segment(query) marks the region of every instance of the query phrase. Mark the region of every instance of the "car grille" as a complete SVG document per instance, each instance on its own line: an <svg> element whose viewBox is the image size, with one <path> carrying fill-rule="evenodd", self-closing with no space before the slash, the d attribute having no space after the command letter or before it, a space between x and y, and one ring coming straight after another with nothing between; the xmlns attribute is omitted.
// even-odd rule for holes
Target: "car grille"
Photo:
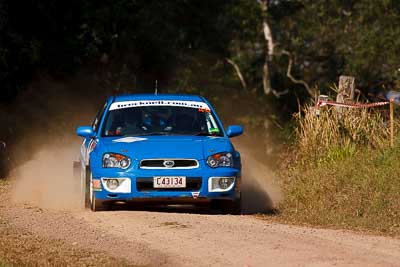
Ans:
<svg viewBox="0 0 400 267"><path fill-rule="evenodd" d="M188 169L197 168L199 165L198 161L193 159L145 159L140 162L140 168L145 169Z"/></svg>
<svg viewBox="0 0 400 267"><path fill-rule="evenodd" d="M200 177L186 177L186 187L184 188L153 188L153 177L141 177L136 179L136 185L137 191L189 191L199 191L201 187L202 183L202 178Z"/></svg>

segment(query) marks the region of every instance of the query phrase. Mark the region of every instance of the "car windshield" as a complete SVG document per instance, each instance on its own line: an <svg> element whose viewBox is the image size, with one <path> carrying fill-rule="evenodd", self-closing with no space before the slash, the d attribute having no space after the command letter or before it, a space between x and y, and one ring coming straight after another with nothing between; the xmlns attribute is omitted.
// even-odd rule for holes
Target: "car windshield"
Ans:
<svg viewBox="0 0 400 267"><path fill-rule="evenodd" d="M222 136L223 134L216 120L211 111L207 108L199 108L176 106L157 106L153 105L151 106L127 107L109 110L103 128L102 137L117 136L133 136L156 135L194 135L217 136Z"/></svg>

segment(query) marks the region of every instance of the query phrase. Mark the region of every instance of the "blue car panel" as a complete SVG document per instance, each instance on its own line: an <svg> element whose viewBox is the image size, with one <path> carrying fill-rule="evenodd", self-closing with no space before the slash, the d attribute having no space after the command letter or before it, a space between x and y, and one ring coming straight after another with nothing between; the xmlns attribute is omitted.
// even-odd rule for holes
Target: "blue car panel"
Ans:
<svg viewBox="0 0 400 267"><path fill-rule="evenodd" d="M214 109L204 97L188 95L125 95L108 98L90 127L85 126L77 128L77 134L83 137L80 156L81 174L82 184L85 188L87 201L93 210L106 203L136 201L149 201L158 200L164 204L187 202L192 203L209 202L215 200L227 200L235 203L240 200L241 165L240 154L233 146L228 137L242 134L241 126L230 126L227 134Z"/></svg>

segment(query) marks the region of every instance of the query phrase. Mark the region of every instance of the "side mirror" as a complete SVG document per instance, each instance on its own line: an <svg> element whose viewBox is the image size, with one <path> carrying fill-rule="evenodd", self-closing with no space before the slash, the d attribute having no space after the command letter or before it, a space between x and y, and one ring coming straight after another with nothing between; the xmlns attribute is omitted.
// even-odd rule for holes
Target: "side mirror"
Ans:
<svg viewBox="0 0 400 267"><path fill-rule="evenodd" d="M241 135L243 132L243 128L241 126L237 125L231 125L230 127L229 125L226 131L226 133L229 138Z"/></svg>
<svg viewBox="0 0 400 267"><path fill-rule="evenodd" d="M94 132L92 127L90 126L81 126L77 128L76 133L79 136L86 138L90 138L94 136Z"/></svg>

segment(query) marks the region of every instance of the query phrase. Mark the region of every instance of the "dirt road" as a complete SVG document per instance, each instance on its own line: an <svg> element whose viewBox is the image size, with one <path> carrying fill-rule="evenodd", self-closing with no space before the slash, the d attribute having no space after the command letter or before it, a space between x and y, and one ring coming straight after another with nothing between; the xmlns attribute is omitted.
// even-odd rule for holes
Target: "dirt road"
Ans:
<svg viewBox="0 0 400 267"><path fill-rule="evenodd" d="M15 233L28 233L32 236L45 240L29 251L31 258L27 265L83 265L98 265L99 261L96 257L109 257L115 260L101 260L100 265L124 265L171 266L400 266L400 240L382 237L355 234L349 232L298 227L279 224L259 219L252 215L239 216L206 214L189 208L173 207L168 209L143 211L137 210L118 210L94 213L84 210L53 210L39 208L29 204L13 203L8 192L11 187L2 185L1 195L3 199L0 208L0 218L8 223L0 224L0 227L13 228ZM44 253L36 254L40 246L59 246L55 242L62 242L61 253L57 254L56 259L44 261L46 257L55 256ZM85 255L92 255L89 261L79 262L79 250L87 251ZM0 259L11 255L4 254L5 242L0 242ZM22 234L17 238L12 241L26 245ZM72 246L74 253L66 253Z"/></svg>
<svg viewBox="0 0 400 267"><path fill-rule="evenodd" d="M233 216L213 214L187 207L174 207L159 209L136 210L131 208L120 208L116 210L95 213L76 207L76 185L70 182L71 156L75 150L48 149L37 154L33 160L21 166L17 179L11 183L0 185L0 267L4 260L18 265L51 266L121 266L125 265L154 266L400 266L400 240L383 237L357 234L349 232L299 227L274 223L270 220L263 220L254 215ZM261 211L274 202L279 201L280 193L274 186L271 172L243 149L246 155L244 165L246 180L243 185L245 211L249 214ZM48 165L52 158L57 158L59 163L69 163L64 165Z"/></svg>

